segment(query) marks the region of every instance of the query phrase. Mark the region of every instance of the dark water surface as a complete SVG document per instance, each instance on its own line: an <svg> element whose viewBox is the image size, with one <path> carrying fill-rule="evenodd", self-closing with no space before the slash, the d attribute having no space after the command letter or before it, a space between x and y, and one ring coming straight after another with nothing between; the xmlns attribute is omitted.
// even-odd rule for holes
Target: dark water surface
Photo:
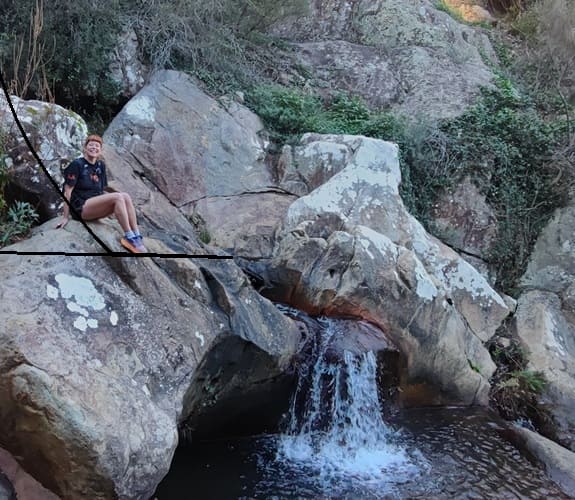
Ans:
<svg viewBox="0 0 575 500"><path fill-rule="evenodd" d="M441 408L403 411L395 415L387 424L398 432L393 439L401 451L402 458L375 473L371 469L368 475L342 466L341 471L332 462L328 470L322 465L279 458L278 451L282 437L273 435L205 443L196 443L192 446L180 447L176 453L171 470L156 492L157 500L210 499L280 499L303 498L326 499L334 498L349 499L524 499L573 498L561 492L545 474L502 437L505 426L479 409Z"/></svg>

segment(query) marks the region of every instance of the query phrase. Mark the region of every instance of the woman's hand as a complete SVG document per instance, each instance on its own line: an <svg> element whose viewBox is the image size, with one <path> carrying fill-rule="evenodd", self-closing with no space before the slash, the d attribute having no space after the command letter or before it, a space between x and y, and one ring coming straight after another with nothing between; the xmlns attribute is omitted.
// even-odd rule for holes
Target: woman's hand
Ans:
<svg viewBox="0 0 575 500"><path fill-rule="evenodd" d="M67 216L63 216L61 220L55 227L56 228L64 228L68 222L69 221L69 217Z"/></svg>

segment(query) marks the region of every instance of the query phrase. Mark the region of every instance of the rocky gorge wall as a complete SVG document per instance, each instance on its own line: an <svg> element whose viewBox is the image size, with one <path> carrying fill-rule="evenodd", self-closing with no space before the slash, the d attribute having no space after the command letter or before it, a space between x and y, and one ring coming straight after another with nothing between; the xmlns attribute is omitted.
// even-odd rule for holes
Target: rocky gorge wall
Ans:
<svg viewBox="0 0 575 500"><path fill-rule="evenodd" d="M13 254L0 255L0 423L5 430L0 443L42 484L63 498L146 498L168 470L183 422L195 425L237 410L239 400L248 412L280 388L278 399L290 392L290 370L302 336L300 326L279 312L268 299L287 303L315 314L360 318L378 326L406 360L404 404L486 404L495 366L485 345L516 304L493 289L487 277L452 249L451 245L481 255L478 235L447 244L431 236L406 209L397 190L401 181L398 146L366 137L307 134L296 144L284 147L280 161L271 158L269 142L261 120L233 98L213 99L190 76L173 70L157 72L106 128L104 153L112 186L132 194L149 250L158 256L134 259L108 256L25 256L22 252L96 253L102 251L79 223L73 222L64 230L54 230L58 198L27 152L2 99L0 110L14 182L40 199L47 222L35 229L29 238L5 249ZM353 88L376 104L384 104L414 116L423 111L436 118L456 114L492 76L480 53L490 51L481 33L460 25L425 0L412 1L409 9L391 1L312 2L312 15L274 26L274 33L288 36L300 60L314 69L313 78L342 90ZM555 417L562 445L573 450L573 340L571 211L561 211L540 240L525 278L514 319L519 337L525 342L533 369L544 371L549 383L542 398ZM60 167L79 154L87 128L81 117L54 104L14 100L34 146L59 184ZM108 219L89 225L112 250L120 252L118 224ZM481 203L465 205L473 186L462 187L461 213L481 213ZM159 257L178 253L203 254L234 259L174 259ZM389 25L389 16L402 18L403 32Z"/></svg>

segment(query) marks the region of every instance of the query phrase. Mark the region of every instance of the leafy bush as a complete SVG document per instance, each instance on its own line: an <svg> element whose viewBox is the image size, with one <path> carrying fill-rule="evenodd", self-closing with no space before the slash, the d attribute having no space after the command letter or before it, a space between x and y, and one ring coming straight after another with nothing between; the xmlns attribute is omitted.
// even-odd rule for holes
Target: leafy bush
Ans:
<svg viewBox="0 0 575 500"><path fill-rule="evenodd" d="M549 417L544 407L538 403L539 396L548 384L543 373L527 369L529 355L511 333L511 338L495 336L488 342L487 346L497 368L491 379L490 405L497 410L502 417L508 420L526 422L536 426L540 430L550 432ZM505 325L499 333L509 333L508 329L510 325Z"/></svg>
<svg viewBox="0 0 575 500"><path fill-rule="evenodd" d="M26 235L31 228L34 222L38 220L38 215L32 206L26 202L16 201L8 210L5 216L0 216L0 246L4 246L12 242L18 237Z"/></svg>
<svg viewBox="0 0 575 500"><path fill-rule="evenodd" d="M0 247L4 246L12 242L19 237L25 235L30 229L34 222L38 220L38 215L31 205L25 202L17 201L11 206L8 206L3 193L8 182L8 176L3 149L3 139L0 135Z"/></svg>
<svg viewBox="0 0 575 500"><path fill-rule="evenodd" d="M491 262L497 265L498 284L509 293L524 270L530 252L539 232L556 208L565 202L570 182L557 182L561 169L552 159L567 126L565 120L547 122L539 113L530 99L518 91L508 78L498 77L495 88L484 89L479 100L460 117L431 124L424 121L408 124L389 113L370 111L359 98L341 95L330 102L323 102L318 96L299 89L290 89L278 86L257 87L248 94L248 103L262 118L277 140L292 142L303 132L358 134L397 142L400 146L402 178L401 195L409 210L433 232L430 221L432 207L439 194L465 176L470 175L482 189L498 217L499 235L490 255Z"/></svg>
<svg viewBox="0 0 575 500"><path fill-rule="evenodd" d="M246 95L247 103L263 120L275 139L281 142L296 142L300 135L307 132L362 135L389 140L399 141L403 133L403 122L389 113L381 112L372 112L359 97L340 94L328 102L324 102L319 96L297 88L288 88L278 85L264 85L252 88Z"/></svg>
<svg viewBox="0 0 575 500"><path fill-rule="evenodd" d="M441 128L452 140L448 148L457 172L472 175L483 189L491 206L495 209L498 220L499 235L491 254L491 262L498 265L499 286L509 292L526 265L527 259L538 234L555 209L565 203L568 192L568 183L557 184L557 179L560 172L552 158L566 127L565 121L548 122L542 118L528 98L519 94L508 79L499 78L497 88L484 91L481 100L459 118L442 124Z"/></svg>
<svg viewBox="0 0 575 500"><path fill-rule="evenodd" d="M323 105L321 100L318 96L310 94L296 88L288 88L277 85L263 85L252 89L246 94L247 103L262 119L271 133L273 138L280 142L294 142L302 133L317 131L318 118L323 112Z"/></svg>
<svg viewBox="0 0 575 500"><path fill-rule="evenodd" d="M121 30L122 8L123 1L117 0L103 0L96 4L89 0L80 0L73 2L65 0L52 0L48 6L41 0L5 0L7 15L0 17L0 31L4 34L5 42L0 61L4 73L12 84L12 91L24 97L32 97L48 100L56 99L60 103L71 106L78 112L86 112L87 101L108 105L116 99L117 90L108 75L109 56L117 41L117 37Z"/></svg>
<svg viewBox="0 0 575 500"><path fill-rule="evenodd" d="M0 19L0 66L10 84L12 92L22 97L53 101L71 108L85 116L99 115L109 118L119 103L119 87L110 77L109 64L120 34L128 28L136 29L143 58L155 69L172 68L201 74L219 86L226 82L251 81L256 73L263 71L263 66L251 40L257 32L283 16L302 12L308 4L303 0L287 0L279 5L271 0L102 0L96 2L89 0L52 0L48 3L43 0L3 0Z"/></svg>
<svg viewBox="0 0 575 500"><path fill-rule="evenodd" d="M512 32L523 38L525 42L522 47L516 46L514 50L516 56L513 64L509 65L509 69L530 87L539 107L549 114L562 114L568 118L572 116L572 108L575 103L575 90L572 83L575 76L575 33L573 29L575 22L575 3L570 0L540 0L535 2L512 23ZM573 141L573 130L569 130L569 140Z"/></svg>

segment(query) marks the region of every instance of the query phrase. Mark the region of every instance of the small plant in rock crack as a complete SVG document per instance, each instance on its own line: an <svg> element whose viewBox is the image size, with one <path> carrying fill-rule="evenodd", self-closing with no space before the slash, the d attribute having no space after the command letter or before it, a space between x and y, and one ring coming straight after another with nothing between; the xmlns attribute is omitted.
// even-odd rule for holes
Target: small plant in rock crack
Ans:
<svg viewBox="0 0 575 500"><path fill-rule="evenodd" d="M19 236L23 236L29 231L33 224L38 219L38 215L32 206L26 202L16 201L8 210L6 216L0 219L0 246L4 246L16 240Z"/></svg>
<svg viewBox="0 0 575 500"><path fill-rule="evenodd" d="M525 421L532 422L535 427L544 427L550 419L539 403L539 396L545 388L547 382L542 372L527 369L528 361L528 354L516 339L511 339L500 337L496 337L488 343L490 353L498 368L491 379L490 405L504 418L513 421Z"/></svg>

